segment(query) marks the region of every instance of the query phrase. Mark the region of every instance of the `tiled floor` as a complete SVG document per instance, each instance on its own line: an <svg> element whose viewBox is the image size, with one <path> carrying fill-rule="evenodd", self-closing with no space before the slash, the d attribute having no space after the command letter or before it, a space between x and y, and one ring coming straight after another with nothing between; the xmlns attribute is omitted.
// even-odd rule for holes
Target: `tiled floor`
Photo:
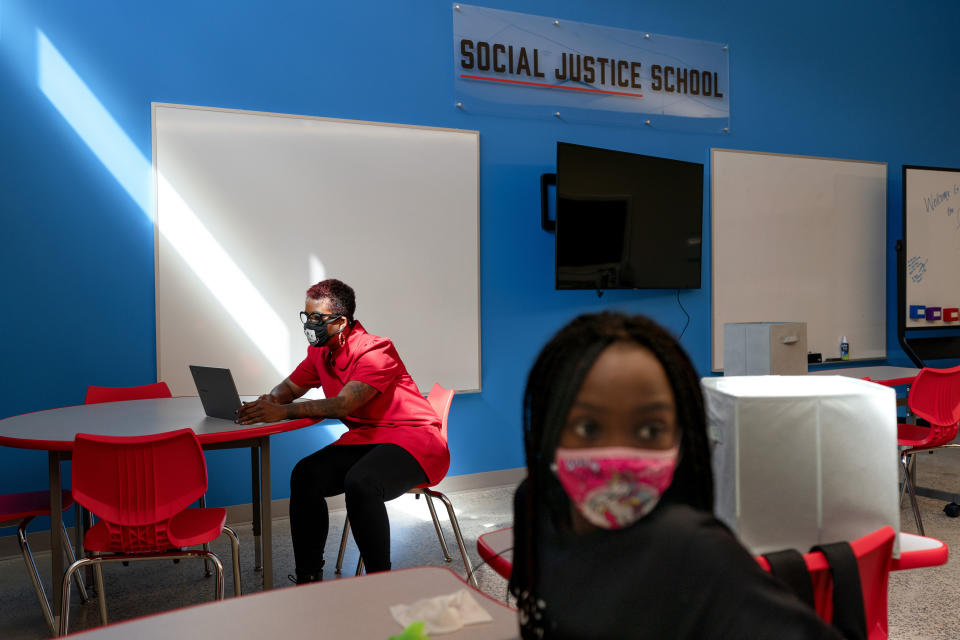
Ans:
<svg viewBox="0 0 960 640"><path fill-rule="evenodd" d="M203 577L202 563L184 561L178 564L150 562L107 566L104 570L111 622L213 599L214 581ZM952 613L960 593L960 561L953 558L946 566L891 574L889 596L890 637L908 639L960 638ZM19 557L0 560L0 639L23 640L48 637L28 576ZM389 504L393 541L393 566L445 565L425 504L409 495ZM475 541L481 533L511 524L513 487L496 488L451 493L473 563L479 564ZM960 449L941 451L932 456L923 456L920 467L920 485L960 489ZM920 498L926 532L960 551L960 519L948 518L942 511L942 501ZM285 576L293 571L288 519L274 521L275 584L282 589L290 584ZM258 590L259 574L253 573L252 533L250 525L237 526L241 539L241 560L244 594ZM333 573L344 511L331 512L331 528L326 557L326 579L335 579ZM479 567L476 575L483 591L502 600L507 598L506 581L486 567ZM75 594L70 629L76 630L98 624L96 603L81 605ZM351 539L344 565L344 575L353 575L358 555ZM451 532L447 536L453 558L450 568L463 574L463 567ZM903 531L916 532L906 499L901 517ZM213 549L229 568L229 543L218 540ZM49 576L49 553L37 554L42 576ZM229 598L233 587L228 567L225 590Z"/></svg>

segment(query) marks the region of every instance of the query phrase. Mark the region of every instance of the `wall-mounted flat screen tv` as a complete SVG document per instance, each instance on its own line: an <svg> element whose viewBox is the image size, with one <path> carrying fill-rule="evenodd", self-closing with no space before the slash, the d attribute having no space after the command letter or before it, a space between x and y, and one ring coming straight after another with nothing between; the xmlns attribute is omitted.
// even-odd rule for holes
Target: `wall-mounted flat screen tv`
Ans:
<svg viewBox="0 0 960 640"><path fill-rule="evenodd" d="M701 287L701 255L703 184L703 164L558 142L557 149L556 249L556 289L632 289L663 288L692 289Z"/></svg>

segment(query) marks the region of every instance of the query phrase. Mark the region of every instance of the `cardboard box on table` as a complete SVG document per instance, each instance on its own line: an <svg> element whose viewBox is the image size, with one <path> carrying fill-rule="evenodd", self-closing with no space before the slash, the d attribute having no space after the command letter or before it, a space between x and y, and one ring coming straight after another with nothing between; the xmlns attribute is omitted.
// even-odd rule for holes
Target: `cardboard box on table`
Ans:
<svg viewBox="0 0 960 640"><path fill-rule="evenodd" d="M727 376L702 379L712 453L717 517L727 524L752 554L760 554L792 547L802 552L817 544L856 539L888 524L899 532L898 453L896 438L896 402L894 389L843 376Z"/></svg>
<svg viewBox="0 0 960 640"><path fill-rule="evenodd" d="M783 375L800 375L808 373L806 322L750 322L746 323L724 323L724 351L723 368L725 376L778 374Z"/></svg>

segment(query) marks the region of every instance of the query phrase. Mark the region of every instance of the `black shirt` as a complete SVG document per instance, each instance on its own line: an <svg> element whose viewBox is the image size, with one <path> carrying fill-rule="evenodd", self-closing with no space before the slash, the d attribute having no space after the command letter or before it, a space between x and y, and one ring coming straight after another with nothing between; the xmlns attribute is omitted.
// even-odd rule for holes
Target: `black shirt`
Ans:
<svg viewBox="0 0 960 640"><path fill-rule="evenodd" d="M546 638L770 638L780 640L841 637L759 565L717 518L686 505L661 502L651 513L633 525L622 530L598 530L581 536L556 526L549 517L542 517L535 546L540 553L537 593ZM510 584L516 596L517 571L523 572L526 563L524 501L520 496L525 487L522 483L515 499L514 574Z"/></svg>

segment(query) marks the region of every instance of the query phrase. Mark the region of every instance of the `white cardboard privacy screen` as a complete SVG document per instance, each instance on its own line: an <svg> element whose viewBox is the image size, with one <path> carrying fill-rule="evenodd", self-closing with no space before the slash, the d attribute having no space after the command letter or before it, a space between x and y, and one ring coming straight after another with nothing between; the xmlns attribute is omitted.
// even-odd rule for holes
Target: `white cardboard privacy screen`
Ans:
<svg viewBox="0 0 960 640"><path fill-rule="evenodd" d="M896 403L894 390L866 381L837 376L742 376L703 379L716 489L716 515L730 527L751 553L758 554L792 547L804 552L816 544L855 539L889 524L899 532L898 475L898 451L896 441Z"/></svg>

